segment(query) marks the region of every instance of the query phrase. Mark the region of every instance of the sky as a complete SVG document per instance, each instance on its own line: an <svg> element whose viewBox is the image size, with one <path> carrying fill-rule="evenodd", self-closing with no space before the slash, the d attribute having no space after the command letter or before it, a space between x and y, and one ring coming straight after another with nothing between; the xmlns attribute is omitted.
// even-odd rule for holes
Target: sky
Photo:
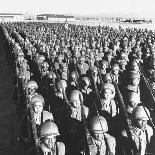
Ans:
<svg viewBox="0 0 155 155"><path fill-rule="evenodd" d="M48 13L65 14L86 15L110 14L114 15L121 14L136 14L155 17L155 0L23 0L3 0L3 1L0 6L0 12L3 13L8 13L6 12L13 13L29 13L33 14Z"/></svg>

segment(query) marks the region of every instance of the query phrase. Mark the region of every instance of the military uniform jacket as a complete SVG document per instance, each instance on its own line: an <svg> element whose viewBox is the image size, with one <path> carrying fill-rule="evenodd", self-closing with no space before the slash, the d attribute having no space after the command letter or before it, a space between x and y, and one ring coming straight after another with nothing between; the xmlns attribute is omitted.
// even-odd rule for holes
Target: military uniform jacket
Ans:
<svg viewBox="0 0 155 155"><path fill-rule="evenodd" d="M114 100L112 99L109 101L104 100L106 99L102 99L101 104L101 110L106 111L110 114L111 114L112 117L116 116L117 111L116 106L116 104Z"/></svg>
<svg viewBox="0 0 155 155"><path fill-rule="evenodd" d="M91 138L92 142L93 143L89 144L90 155L115 155L116 142L115 138L110 135L106 133L104 133L104 139L100 141L95 140L92 136Z"/></svg>
<svg viewBox="0 0 155 155"><path fill-rule="evenodd" d="M38 145L36 150L36 148L32 149L29 153L28 151L28 155L50 155L48 154L53 155L65 155L65 147L64 143L60 142L56 142L56 145L54 150L49 152L49 151L46 150L48 149L44 149L45 147L43 144L39 146Z"/></svg>
<svg viewBox="0 0 155 155"><path fill-rule="evenodd" d="M136 146L137 150L138 151L133 153L137 154L135 153L140 153L140 155L145 155L146 147L148 143L149 145L150 141L150 140L153 135L153 129L148 125L147 125L145 130L142 130L138 128L134 127L133 126L130 130L132 138L132 139L134 142ZM127 133L126 130L122 132L123 137L127 137ZM129 144L124 144L129 146L131 145Z"/></svg>

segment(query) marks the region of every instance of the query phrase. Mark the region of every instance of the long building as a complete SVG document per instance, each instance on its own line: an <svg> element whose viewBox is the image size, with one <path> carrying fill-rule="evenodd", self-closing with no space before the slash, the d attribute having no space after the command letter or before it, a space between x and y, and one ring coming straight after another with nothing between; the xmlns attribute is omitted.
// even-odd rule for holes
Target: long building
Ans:
<svg viewBox="0 0 155 155"><path fill-rule="evenodd" d="M66 21L67 18L67 21L74 21L75 19L75 17L74 16L70 16L57 14L39 14L41 15L37 15L37 19L40 20L56 21L58 20L59 21Z"/></svg>
<svg viewBox="0 0 155 155"><path fill-rule="evenodd" d="M20 21L24 20L24 18L23 14L15 13L0 13L0 21Z"/></svg>

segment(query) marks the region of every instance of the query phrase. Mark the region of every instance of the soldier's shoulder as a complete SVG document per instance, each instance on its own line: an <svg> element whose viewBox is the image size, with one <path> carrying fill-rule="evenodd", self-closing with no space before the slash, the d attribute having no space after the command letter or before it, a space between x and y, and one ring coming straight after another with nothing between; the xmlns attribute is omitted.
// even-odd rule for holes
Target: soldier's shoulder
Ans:
<svg viewBox="0 0 155 155"><path fill-rule="evenodd" d="M105 136L110 143L116 143L116 141L115 137L112 136L107 133L105 133Z"/></svg>
<svg viewBox="0 0 155 155"><path fill-rule="evenodd" d="M44 120L43 121L49 120L53 121L54 119L52 113L49 112L45 110L43 110L43 118Z"/></svg>
<svg viewBox="0 0 155 155"><path fill-rule="evenodd" d="M63 151L65 155L65 144L62 142L57 142L57 144L59 152L63 153Z"/></svg>

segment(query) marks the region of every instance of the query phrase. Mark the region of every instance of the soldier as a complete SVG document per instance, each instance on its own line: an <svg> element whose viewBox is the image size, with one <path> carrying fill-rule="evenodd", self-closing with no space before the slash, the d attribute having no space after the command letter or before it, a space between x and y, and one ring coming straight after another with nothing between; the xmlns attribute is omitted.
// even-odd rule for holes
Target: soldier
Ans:
<svg viewBox="0 0 155 155"><path fill-rule="evenodd" d="M63 55L58 55L57 60L58 61L54 63L56 64L54 65L56 70L59 70L60 68L60 66L63 62Z"/></svg>
<svg viewBox="0 0 155 155"><path fill-rule="evenodd" d="M39 94L35 91L38 89L38 86L36 82L34 81L28 81L26 89L26 104L28 104L29 105L32 97L34 97L32 96Z"/></svg>
<svg viewBox="0 0 155 155"><path fill-rule="evenodd" d="M140 97L137 93L133 92L130 92L128 95L127 109L128 113L131 114L134 109L141 103L140 98Z"/></svg>
<svg viewBox="0 0 155 155"><path fill-rule="evenodd" d="M71 117L76 119L80 121L83 119L82 116L82 112L84 112L85 117L87 118L88 116L89 111L88 107L87 107L81 104L83 104L83 98L82 93L78 90L73 90L70 95L71 112ZM83 111L82 110L83 107Z"/></svg>
<svg viewBox="0 0 155 155"><path fill-rule="evenodd" d="M41 124L47 120L55 121L54 120L52 113L51 113L47 111L43 110L43 106L45 105L44 100L44 98L40 95L34 95L31 99L31 106L33 107L34 117L34 118L36 125L40 126Z"/></svg>
<svg viewBox="0 0 155 155"><path fill-rule="evenodd" d="M130 92L134 92L138 94L139 98L140 96L140 86L139 85L140 81L140 77L139 73L137 73L131 72L130 75L129 83L128 84L123 92L125 97L124 98L125 100Z"/></svg>
<svg viewBox="0 0 155 155"><path fill-rule="evenodd" d="M116 64L115 63L112 67L112 74L111 75L113 79L113 81L117 83L117 84L120 83L119 78L119 72L120 70L118 65Z"/></svg>
<svg viewBox="0 0 155 155"><path fill-rule="evenodd" d="M40 143L37 147L37 149L34 149L27 154L29 155L65 155L65 146L63 142L58 142L56 138L60 135L58 129L57 125L55 123L48 121L45 122L41 125L39 135L40 139Z"/></svg>
<svg viewBox="0 0 155 155"><path fill-rule="evenodd" d="M107 73L108 63L107 61L104 60L100 61L101 70L100 68L102 76L106 74Z"/></svg>
<svg viewBox="0 0 155 155"><path fill-rule="evenodd" d="M151 138L153 135L153 131L152 127L150 127L147 123L147 122L150 118L150 114L149 110L145 107L141 106L138 106L133 110L132 115L132 127L131 125L130 130L132 138L132 144L131 144L128 136L126 131L125 129L122 133L123 139L124 140L122 144L127 155L128 154L132 154L136 155L137 154L144 155L148 153L147 150L148 145L150 144ZM134 144L135 146L133 147L133 144ZM148 151L150 151L149 149Z"/></svg>
<svg viewBox="0 0 155 155"><path fill-rule="evenodd" d="M86 75L86 73L89 68L88 64L86 63L85 62L85 57L81 57L83 56L79 57L79 62L78 67L80 74L78 75Z"/></svg>
<svg viewBox="0 0 155 155"><path fill-rule="evenodd" d="M110 118L116 116L116 115L118 111L117 112L117 107L115 101L114 102L115 93L115 89L114 85L110 83L106 83L105 85L104 83L103 89L101 93L101 106L100 111L103 116L107 118Z"/></svg>
<svg viewBox="0 0 155 155"><path fill-rule="evenodd" d="M106 155L110 154L111 155L115 155L116 143L116 142L115 138L110 135L106 132L108 132L108 126L107 122L105 118L101 116L95 116L91 119L90 123L90 127L89 128L91 136L90 139L91 142L89 142L89 146L90 154L93 155Z"/></svg>

